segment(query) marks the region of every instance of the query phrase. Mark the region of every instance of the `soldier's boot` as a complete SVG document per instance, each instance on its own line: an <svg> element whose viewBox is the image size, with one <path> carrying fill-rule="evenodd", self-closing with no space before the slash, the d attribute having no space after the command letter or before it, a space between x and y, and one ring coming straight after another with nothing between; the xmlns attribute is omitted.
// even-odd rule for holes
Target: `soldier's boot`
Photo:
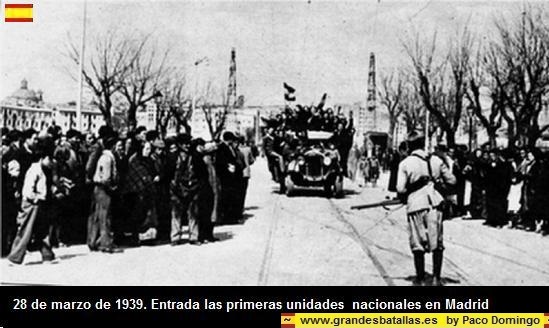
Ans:
<svg viewBox="0 0 549 328"><path fill-rule="evenodd" d="M443 252L441 251L434 251L433 254L433 285L436 286L442 286L441 273L442 266L443 260Z"/></svg>
<svg viewBox="0 0 549 328"><path fill-rule="evenodd" d="M421 286L424 284L425 276L425 266L424 253L422 252L414 252L414 263L416 272L416 276L414 280L413 284L417 286Z"/></svg>

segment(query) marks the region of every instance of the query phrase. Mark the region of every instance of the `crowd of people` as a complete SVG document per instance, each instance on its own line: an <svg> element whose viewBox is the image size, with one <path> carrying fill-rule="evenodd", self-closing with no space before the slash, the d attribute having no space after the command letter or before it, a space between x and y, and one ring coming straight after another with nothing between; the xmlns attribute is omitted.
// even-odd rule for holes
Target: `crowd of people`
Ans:
<svg viewBox="0 0 549 328"><path fill-rule="evenodd" d="M469 211L468 217L485 220L485 224L494 227L501 227L505 226L539 232L545 234L549 233L549 204L546 199L549 194L549 155L536 148L505 149L492 147L486 145L471 152L465 146L447 147L443 145L436 147L433 155L441 158L456 178L457 182L455 187L447 191L447 207L446 216L451 217L466 216ZM396 174L400 161L408 155L406 144L404 142L396 152L390 154L389 167L391 172L389 182L389 191L396 191ZM470 191L466 193L466 186L468 180L470 185ZM514 197L515 193L521 196Z"/></svg>
<svg viewBox="0 0 549 328"><path fill-rule="evenodd" d="M286 106L284 110L275 115L271 115L266 121L267 130L263 139L263 148L268 161L268 165L274 180L279 182L281 174L285 171L285 166L296 152L296 149L301 146L308 137L308 131L323 131L332 133L329 143L331 147L338 151L343 172L347 172L347 163L349 155L353 142L353 138L355 131L351 112L349 120L342 112L340 107L336 112L330 107L326 108L322 105L316 106L303 106L298 104L294 107Z"/></svg>
<svg viewBox="0 0 549 328"><path fill-rule="evenodd" d="M72 130L62 133L59 127L53 126L44 131L27 130L23 131L2 129L2 256L7 256L10 263L21 264L27 251L39 250L44 261L55 260L52 248L86 242L90 250L111 253L124 251L120 246L134 246L169 241L174 246L186 241L194 245L217 241L213 233L214 225L240 223L244 218L244 206L251 167L257 155L256 146L228 130L223 134L220 142L207 142L184 133L164 139L155 130L147 131L145 127L138 127L132 132L120 134L106 125L100 128L97 135Z"/></svg>

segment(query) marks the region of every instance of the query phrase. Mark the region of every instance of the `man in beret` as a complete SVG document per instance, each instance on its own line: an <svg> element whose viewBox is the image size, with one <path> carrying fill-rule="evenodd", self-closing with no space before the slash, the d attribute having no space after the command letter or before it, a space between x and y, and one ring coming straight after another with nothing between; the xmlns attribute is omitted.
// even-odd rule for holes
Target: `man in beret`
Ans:
<svg viewBox="0 0 549 328"><path fill-rule="evenodd" d="M425 271L424 254L433 252L433 285L441 285L441 271L443 259L443 224L441 207L444 199L440 193L435 189L435 182L442 181L447 184L455 184L456 180L444 162L438 156L431 156L423 149L425 142L425 137L420 134L410 135L408 142L410 154L399 165L397 177L397 192L402 199L406 199L410 246L413 254L416 273L415 285L423 285L425 281Z"/></svg>

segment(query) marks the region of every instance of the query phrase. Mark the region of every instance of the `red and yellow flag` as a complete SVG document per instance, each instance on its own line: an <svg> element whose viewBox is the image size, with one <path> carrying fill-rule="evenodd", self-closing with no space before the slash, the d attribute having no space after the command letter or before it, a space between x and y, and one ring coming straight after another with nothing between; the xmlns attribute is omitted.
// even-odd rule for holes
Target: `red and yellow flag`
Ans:
<svg viewBox="0 0 549 328"><path fill-rule="evenodd" d="M5 4L5 22L33 22L33 4Z"/></svg>

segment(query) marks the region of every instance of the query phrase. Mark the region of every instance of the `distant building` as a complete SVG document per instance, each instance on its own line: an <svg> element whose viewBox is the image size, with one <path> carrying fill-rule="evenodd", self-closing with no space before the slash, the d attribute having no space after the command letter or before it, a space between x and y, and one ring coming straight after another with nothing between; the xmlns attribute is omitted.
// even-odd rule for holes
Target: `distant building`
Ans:
<svg viewBox="0 0 549 328"><path fill-rule="evenodd" d="M39 107L43 106L43 93L40 89L36 91L28 88L28 82L25 78L21 82L20 88L17 90L4 100L5 103L15 106L32 107Z"/></svg>
<svg viewBox="0 0 549 328"><path fill-rule="evenodd" d="M20 88L0 103L0 126L12 129L24 130L31 128L38 130L42 130L54 124L60 126L64 132L72 128L76 129L76 106L72 104L51 105L43 102L43 92L29 89L27 80L23 79ZM99 110L85 107L82 111L83 130L96 133L101 125L105 123Z"/></svg>

